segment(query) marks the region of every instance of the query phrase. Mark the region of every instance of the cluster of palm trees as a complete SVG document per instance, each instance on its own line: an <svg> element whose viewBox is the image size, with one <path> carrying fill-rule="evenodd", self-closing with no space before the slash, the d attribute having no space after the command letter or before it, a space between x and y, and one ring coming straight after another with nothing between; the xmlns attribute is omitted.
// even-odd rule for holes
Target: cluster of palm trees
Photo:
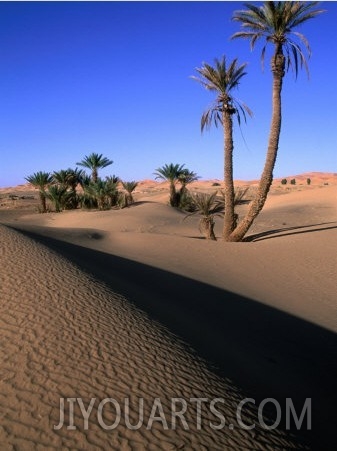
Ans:
<svg viewBox="0 0 337 451"><path fill-rule="evenodd" d="M86 208L96 208L103 210L114 208L122 208L127 206L134 202L132 193L137 186L137 182L133 181L129 182L120 180L116 175L106 177L103 181L98 175L98 170L107 167L114 162L100 154L92 153L76 164L78 166L90 169L91 174L87 175L84 170L76 168L57 171L52 173L40 171L26 177L26 180L39 190L40 202L40 206L39 210L42 214L47 212L47 199L52 203L56 212L60 212L63 210L75 209L79 207ZM121 185L124 190L119 190Z"/></svg>
<svg viewBox="0 0 337 451"><path fill-rule="evenodd" d="M169 204L173 207L182 208L183 210L188 200L188 194L187 185L190 183L199 179L199 176L194 172L184 167L185 165L176 164L170 163L156 169L155 175L157 180L158 179L164 180L169 182L170 190ZM176 189L178 184L180 184L180 188Z"/></svg>
<svg viewBox="0 0 337 451"><path fill-rule="evenodd" d="M214 229L216 216L223 217L225 210L225 201L226 199L224 190L216 190L212 193L199 193L191 192L187 187L187 185L199 179L199 176L194 172L184 167L184 165L170 163L156 169L156 179L164 180L169 182L170 189L169 204L173 207L179 208L189 214L184 218L197 214L202 216L199 222L199 229L206 239L216 240ZM234 191L234 197L233 202L234 208L241 203L245 201L245 196L249 188L243 188L237 187ZM234 220L236 225L238 219L238 215L234 210Z"/></svg>
<svg viewBox="0 0 337 451"><path fill-rule="evenodd" d="M246 120L246 114L251 115L251 110L244 104L235 99L233 92L238 86L245 74L246 63L239 65L237 59L228 64L225 57L219 60L215 59L214 66L204 63L202 67L196 69L200 77L192 77L203 85L203 87L216 94L215 102L201 117L201 129L210 127L213 121L216 126L222 125L224 132L224 156L225 206L223 235L224 241L242 241L256 218L264 206L273 178L273 172L278 151L282 117L281 104L282 83L286 72L292 67L297 77L299 65L309 71L302 45L310 56L311 52L308 41L303 34L294 29L325 11L315 8L319 2L267 1L260 6L252 3L245 3L246 10L234 11L233 20L241 24L242 30L233 35L232 39L240 38L249 39L252 51L259 40L265 41L262 51L262 63L265 56L267 46L271 44L274 49L271 59L272 85L272 117L265 163L258 188L245 216L237 223L234 210L233 157L234 144L233 139L233 119L235 115L240 124L241 114Z"/></svg>

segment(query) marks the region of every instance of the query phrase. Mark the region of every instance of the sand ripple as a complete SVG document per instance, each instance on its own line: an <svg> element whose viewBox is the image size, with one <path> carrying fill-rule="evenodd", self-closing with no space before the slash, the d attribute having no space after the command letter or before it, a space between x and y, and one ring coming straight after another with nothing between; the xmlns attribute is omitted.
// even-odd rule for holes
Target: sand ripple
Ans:
<svg viewBox="0 0 337 451"><path fill-rule="evenodd" d="M252 450L301 449L282 433L276 430L269 432L258 427L253 431L227 427L216 431L208 425L219 421L206 409L202 411L202 429L197 428L195 412L188 410L185 416L190 429L186 430L179 422L176 430L167 429L157 420L150 429L145 428L155 397L160 398L164 411L170 412L171 397L191 398L200 397L211 399L218 397L225 400L224 405L216 407L225 415L228 424L235 423L236 405L246 396L230 383L214 375L200 359L183 343L121 296L115 293L68 261L42 245L8 228L0 226L1 248L1 292L0 315L1 340L0 355L0 438L1 450L44 450L48 449L115 450ZM137 407L139 398L144 398L145 425L136 430L127 429L124 418L114 430L104 430L97 421L98 402L106 398L113 398L122 404L125 397ZM75 429L62 428L56 431L53 427L59 423L59 398L81 398L86 406L92 397L96 399L86 431L78 404L75 408L74 422ZM136 425L138 416L136 407L130 409L130 421ZM255 411L246 408L246 422L253 423ZM106 424L113 424L113 412L106 409Z"/></svg>

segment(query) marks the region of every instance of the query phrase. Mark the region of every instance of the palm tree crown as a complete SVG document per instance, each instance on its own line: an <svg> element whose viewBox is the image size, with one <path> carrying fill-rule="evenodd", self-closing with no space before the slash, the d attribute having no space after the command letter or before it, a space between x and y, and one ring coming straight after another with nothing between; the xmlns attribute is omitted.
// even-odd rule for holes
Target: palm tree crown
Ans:
<svg viewBox="0 0 337 451"><path fill-rule="evenodd" d="M79 166L85 167L90 169L92 172L91 178L92 177L92 182L96 183L98 178L98 169L107 167L113 163L113 161L105 157L103 157L103 154L92 153L89 155L84 157L84 158L81 162L75 163Z"/></svg>
<svg viewBox="0 0 337 451"><path fill-rule="evenodd" d="M199 78L194 76L190 77L202 84L206 90L212 91L217 93L217 97L213 105L202 115L201 122L201 129L210 128L212 121L217 126L224 123L222 115L225 111L231 115L235 113L240 124L240 111L246 120L246 113L252 115L251 110L244 104L233 97L231 93L233 89L237 88L242 77L246 74L245 70L247 62L239 66L236 58L227 66L225 55L221 60L215 59L215 63L214 67L206 63L200 68L195 69L202 76Z"/></svg>
<svg viewBox="0 0 337 451"><path fill-rule="evenodd" d="M243 30L234 34L231 38L249 38L252 50L259 39L265 39L266 42L262 50L261 59L263 64L266 48L268 43L272 43L275 47L274 59L278 55L284 56L286 69L293 67L297 77L299 62L301 67L304 66L308 72L307 62L301 46L301 42L306 49L310 58L311 50L308 42L303 34L293 31L294 28L324 12L324 10L312 9L319 3L318 1L306 2L298 1L294 2L290 1L266 1L261 7L250 3L245 3L246 10L236 11L233 16L233 20L241 23Z"/></svg>
<svg viewBox="0 0 337 451"><path fill-rule="evenodd" d="M178 175L178 179L184 189L186 186L186 185L198 180L200 178L194 171L190 171L190 170L186 168L181 171L182 172Z"/></svg>
<svg viewBox="0 0 337 451"><path fill-rule="evenodd" d="M48 172L39 171L30 176L24 178L35 187L37 188L44 189L48 184L52 183L53 179L50 173Z"/></svg>
<svg viewBox="0 0 337 451"><path fill-rule="evenodd" d="M165 180L172 182L176 182L184 170L184 164L181 165L177 164L169 163L171 164L165 164L165 165L161 167L156 169L155 176L156 174L156 179L160 179Z"/></svg>
<svg viewBox="0 0 337 451"><path fill-rule="evenodd" d="M176 191L176 184L179 180L179 178L183 173L185 169L183 163L182 165L170 163L156 169L155 176L156 174L156 179L160 179L165 180L170 182L170 205L174 207L179 207L179 196Z"/></svg>

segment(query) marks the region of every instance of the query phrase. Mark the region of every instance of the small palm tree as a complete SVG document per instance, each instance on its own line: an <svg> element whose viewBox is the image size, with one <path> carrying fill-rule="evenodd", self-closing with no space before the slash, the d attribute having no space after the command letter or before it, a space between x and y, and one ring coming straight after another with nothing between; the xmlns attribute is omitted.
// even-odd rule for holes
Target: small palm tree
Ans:
<svg viewBox="0 0 337 451"><path fill-rule="evenodd" d="M107 189L108 189L111 207L113 207L120 206L122 199L122 194L118 189L118 185L120 182L120 178L114 175L112 176L107 176L106 179Z"/></svg>
<svg viewBox="0 0 337 451"><path fill-rule="evenodd" d="M201 120L201 130L209 128L214 121L215 126L222 125L224 133L224 170L225 192L226 209L225 213L223 234L225 241L234 229L235 225L234 200L233 165L233 121L232 116L235 115L240 125L241 114L246 121L246 113L252 115L251 110L243 103L239 101L232 95L232 91L238 87L240 81L245 74L246 63L239 65L237 59L234 59L228 66L224 55L221 60L215 59L214 67L204 62L202 67L196 69L201 78L193 77L192 78L202 84L205 89L210 91L216 93L216 98L214 103L208 110L203 113Z"/></svg>
<svg viewBox="0 0 337 451"><path fill-rule="evenodd" d="M88 186L85 187L85 194L95 200L99 209L102 210L106 210L110 209L111 205L110 200L115 191L115 186L113 186L106 181L104 181L99 178L96 183L91 182Z"/></svg>
<svg viewBox="0 0 337 451"><path fill-rule="evenodd" d="M179 176L180 177L184 170L184 165L174 164L170 163L156 169L155 176L156 174L156 179L160 179L164 180L169 181L170 185L170 198L169 202L172 207L179 207L179 199L177 195L176 188L176 184L179 180Z"/></svg>
<svg viewBox="0 0 337 451"><path fill-rule="evenodd" d="M138 182L134 181L126 182L128 181L123 182L122 180L122 185L124 189L125 189L127 193L126 198L126 205L128 205L134 203L134 199L132 193L136 188L138 186Z"/></svg>
<svg viewBox="0 0 337 451"><path fill-rule="evenodd" d="M75 192L78 185L81 185L82 181L82 178L85 177L85 171L77 168L73 169L69 168L65 171L67 171L67 182L70 189Z"/></svg>
<svg viewBox="0 0 337 451"><path fill-rule="evenodd" d="M48 187L48 191L46 193L46 197L54 204L56 213L57 212L61 212L64 208L65 209L68 201L71 195L71 192L67 191L66 187L62 185L52 185Z"/></svg>
<svg viewBox="0 0 337 451"><path fill-rule="evenodd" d="M222 199L217 198L217 192L216 190L213 194L203 193L192 193L190 194L192 202L194 207L194 211L187 215L184 219L191 216L195 214L200 214L202 217L199 223L199 228L200 232L205 235L205 239L216 240L214 229L215 224L214 217L217 216L223 217L224 203Z"/></svg>
<svg viewBox="0 0 337 451"><path fill-rule="evenodd" d="M69 186L69 175L68 170L61 170L59 171L54 171L52 175L53 179L53 183L57 184L63 187L68 188Z"/></svg>
<svg viewBox="0 0 337 451"><path fill-rule="evenodd" d="M39 171L25 178L28 182L34 186L34 187L39 189L40 200L41 204L41 213L45 213L47 212L46 201L46 187L52 183L53 179L50 173L48 172Z"/></svg>
<svg viewBox="0 0 337 451"><path fill-rule="evenodd" d="M79 197L76 191L78 185L82 184L83 178L85 175L84 171L76 168L74 169L69 168L65 170L55 171L53 174L53 183L59 186L59 188L65 188L67 192L67 200L66 205L63 205L63 208L69 209L73 209L77 208L79 201Z"/></svg>
<svg viewBox="0 0 337 451"><path fill-rule="evenodd" d="M75 163L79 166L87 168L91 170L92 171L91 175L92 183L96 183L98 179L98 169L107 167L113 163L113 161L105 157L103 157L103 154L92 153L89 155L84 157L84 158L81 162Z"/></svg>
<svg viewBox="0 0 337 451"><path fill-rule="evenodd" d="M184 168L186 169L183 169L178 177L178 180L181 184L180 194L183 195L187 188L185 187L189 184L193 182L198 180L200 178L195 172L188 170L190 169Z"/></svg>
<svg viewBox="0 0 337 451"><path fill-rule="evenodd" d="M306 58L302 48L302 43L310 56L311 51L308 42L304 35L294 30L299 26L325 11L313 8L320 2L314 1L309 2L295 1L265 1L261 7L250 3L245 4L247 9L236 11L233 16L233 20L240 23L243 30L234 34L231 38L245 38L250 40L251 50L255 47L256 42L262 39L265 43L262 49L261 58L263 63L268 43L273 45L274 50L271 59L271 69L273 77L272 92L272 116L267 153L265 163L256 196L251 203L247 214L234 231L226 238L230 241L242 241L253 222L263 208L273 179L273 172L277 156L281 127L281 96L283 79L287 70L292 67L297 77L299 64L308 70Z"/></svg>

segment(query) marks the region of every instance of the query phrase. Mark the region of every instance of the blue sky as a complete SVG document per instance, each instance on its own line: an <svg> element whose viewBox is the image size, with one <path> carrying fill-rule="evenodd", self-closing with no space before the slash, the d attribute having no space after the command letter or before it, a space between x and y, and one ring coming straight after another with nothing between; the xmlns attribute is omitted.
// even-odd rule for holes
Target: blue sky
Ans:
<svg viewBox="0 0 337 451"><path fill-rule="evenodd" d="M230 41L229 37L240 28L231 18L233 11L244 7L242 2L0 2L0 187L25 183L24 177L40 170L51 171L72 167L90 152L102 153L115 163L101 172L102 176L115 174L126 180L151 179L156 168L170 162L184 164L203 178L223 178L223 143L222 128L200 133L200 119L203 112L212 102L214 97L189 77L205 62L213 63L214 59L226 55L228 62L238 56L239 63L248 62L247 75L243 78L236 95L254 111L254 117L239 127L235 124L235 179L258 179L263 166L268 136L271 106L271 79L268 54L263 73L260 62L260 45L251 53L248 41L238 40ZM296 81L291 71L286 75L283 92L283 120L279 152L274 175L278 177L309 171L337 171L336 151L337 135L337 65L333 62L337 51L335 28L337 18L337 2L322 2L320 6L328 11L299 28L311 43L310 80L303 69Z"/></svg>

